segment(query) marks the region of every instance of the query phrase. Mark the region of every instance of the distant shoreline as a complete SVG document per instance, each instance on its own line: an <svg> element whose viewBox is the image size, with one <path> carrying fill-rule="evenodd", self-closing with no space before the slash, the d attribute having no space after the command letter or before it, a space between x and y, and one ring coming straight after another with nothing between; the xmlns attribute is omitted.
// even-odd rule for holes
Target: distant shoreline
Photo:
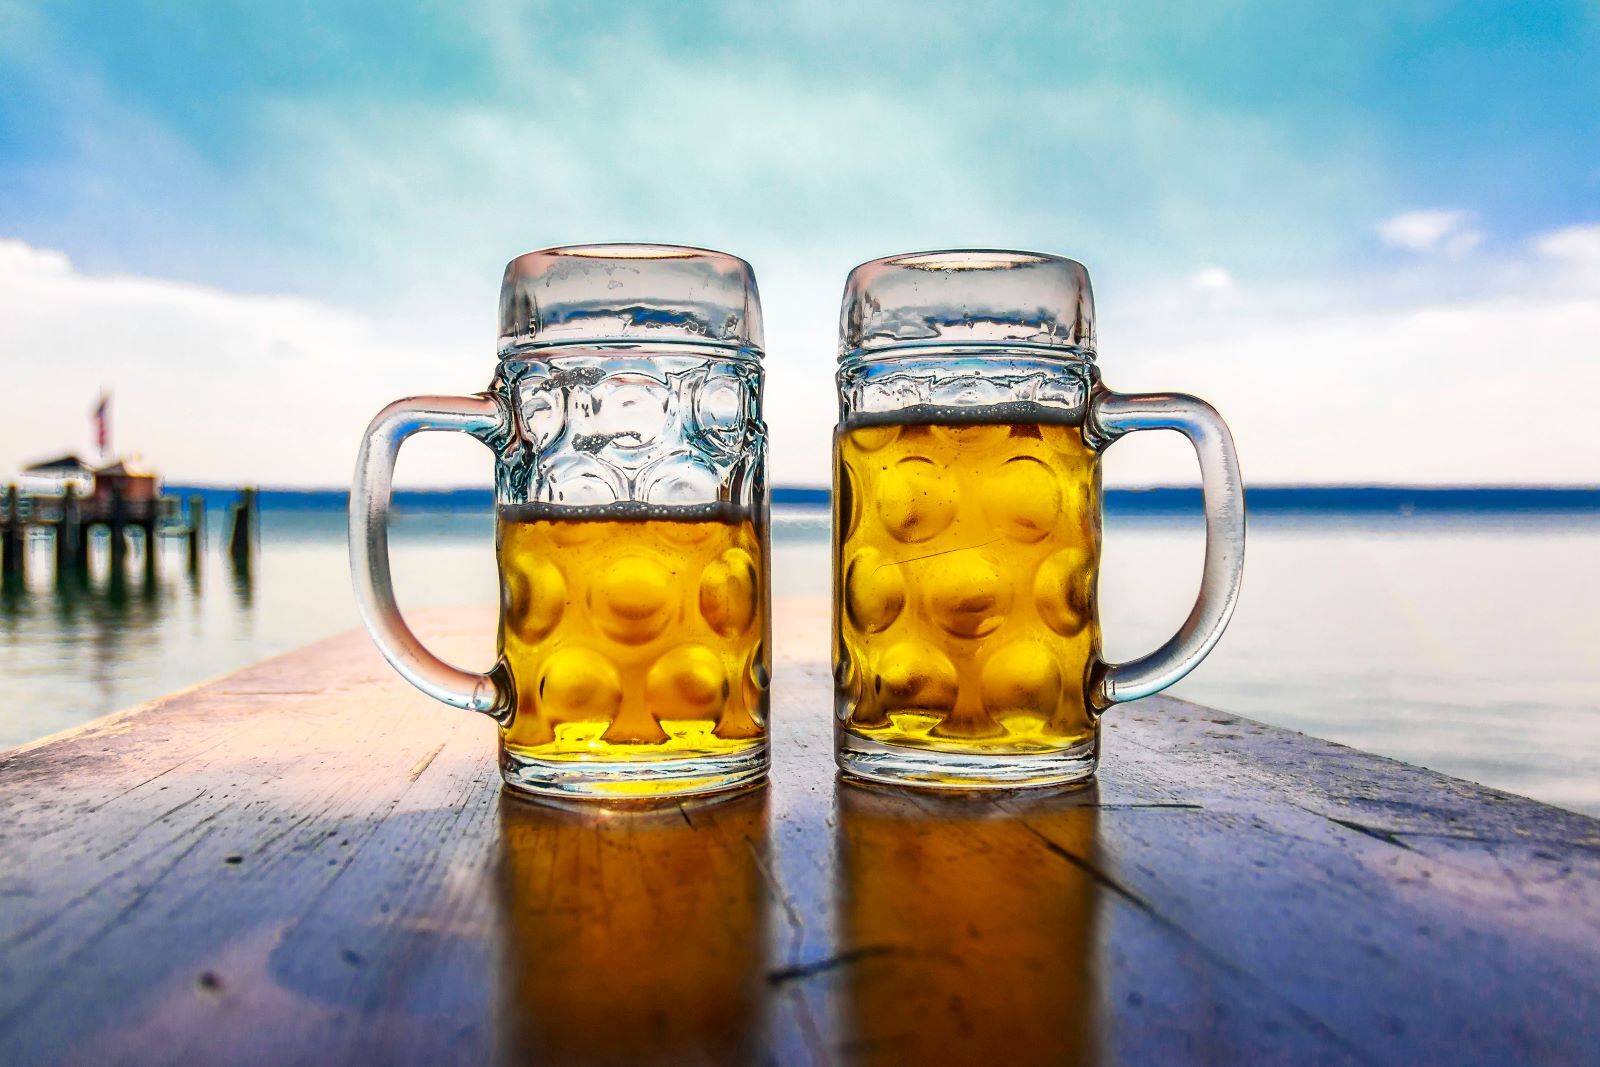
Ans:
<svg viewBox="0 0 1600 1067"><path fill-rule="evenodd" d="M1246 488L1247 509L1257 513L1406 514L1516 513L1567 513L1600 511L1600 486L1499 486L1265 485ZM1111 514L1195 513L1200 508L1201 494L1197 487L1157 486L1153 487L1111 487L1104 490L1105 508ZM484 487L447 489L401 489L394 491L394 507L403 512L438 512L487 510L493 503L493 491ZM344 511L349 503L346 489L260 488L257 498L262 509L293 511ZM821 487L773 487L772 498L774 506L823 509L830 505L830 491ZM168 485L164 492L177 497L201 496L209 508L233 503L239 493L237 487Z"/></svg>

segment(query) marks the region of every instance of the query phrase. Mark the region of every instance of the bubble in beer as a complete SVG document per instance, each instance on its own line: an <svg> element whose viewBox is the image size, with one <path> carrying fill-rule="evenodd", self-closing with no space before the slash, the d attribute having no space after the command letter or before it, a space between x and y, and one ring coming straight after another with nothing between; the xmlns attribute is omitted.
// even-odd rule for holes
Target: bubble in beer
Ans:
<svg viewBox="0 0 1600 1067"><path fill-rule="evenodd" d="M957 488L953 480L947 480L940 469L928 459L914 455L898 461L885 472L878 486L878 512L890 535L904 543L917 543L929 540L949 526L955 515L957 503Z"/></svg>
<svg viewBox="0 0 1600 1067"><path fill-rule="evenodd" d="M953 705L957 694L957 672L949 658L937 648L921 642L905 641L892 646L883 653L878 663L876 675L884 706L899 709L921 709L943 714Z"/></svg>
<svg viewBox="0 0 1600 1067"><path fill-rule="evenodd" d="M905 583L900 568L892 561L874 549L866 548L856 554L849 564L844 578L847 611L852 622L866 633L880 632L893 623L905 604Z"/></svg>
<svg viewBox="0 0 1600 1067"><path fill-rule="evenodd" d="M1030 456L1017 456L1001 464L981 482L985 513L993 525L1014 540L1031 543L1041 540L1053 529L1061 513L1061 492L1057 478L1043 462Z"/></svg>
<svg viewBox="0 0 1600 1067"><path fill-rule="evenodd" d="M991 633L1001 625L1011 604L1011 584L998 565L979 551L970 549L941 554L927 561L922 582L928 612L937 624L951 635L968 638L981 637Z"/></svg>
<svg viewBox="0 0 1600 1067"><path fill-rule="evenodd" d="M1089 620L1093 574L1093 562L1088 552L1079 546L1064 548L1048 557L1039 567L1033 586L1036 607L1041 618L1052 629L1064 636L1074 636L1084 628Z"/></svg>
<svg viewBox="0 0 1600 1067"><path fill-rule="evenodd" d="M729 693L727 673L720 658L705 646L691 643L679 646L666 653L648 671L645 682L645 699L650 714L659 720L708 719L717 717Z"/></svg>
<svg viewBox="0 0 1600 1067"><path fill-rule="evenodd" d="M598 577L591 588L589 605L598 626L607 637L628 644L642 644L659 636L668 622L672 593L672 576L660 562L642 555L630 555L617 560Z"/></svg>
<svg viewBox="0 0 1600 1067"><path fill-rule="evenodd" d="M622 701L622 686L617 670L605 657L590 649L573 646L557 650L545 662L538 681L538 699L540 714L547 720L555 722L594 721L607 722L614 716Z"/></svg>
<svg viewBox="0 0 1600 1067"><path fill-rule="evenodd" d="M755 617L757 578L755 564L749 553L737 547L725 551L705 568L699 590L700 612L714 631L725 637L731 637L743 632Z"/></svg>

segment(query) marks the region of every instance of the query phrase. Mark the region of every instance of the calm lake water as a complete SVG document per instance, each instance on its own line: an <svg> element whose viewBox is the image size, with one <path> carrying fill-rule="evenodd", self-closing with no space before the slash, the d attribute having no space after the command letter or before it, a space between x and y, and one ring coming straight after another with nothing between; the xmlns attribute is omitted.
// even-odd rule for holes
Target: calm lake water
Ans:
<svg viewBox="0 0 1600 1067"><path fill-rule="evenodd" d="M1441 517L1252 517L1242 603L1222 644L1175 695L1600 816L1600 516L1479 515ZM252 581L237 579L214 544L197 581L188 577L178 541L162 546L160 581L147 587L135 566L122 584L97 570L87 591L67 593L52 584L48 540L31 547L28 587L0 597L0 748L18 745L358 625L349 583L342 513L268 510L261 515L261 548ZM1197 583L1204 535L1199 520L1110 517L1100 593L1109 657L1119 660L1143 653L1165 638L1186 614ZM495 602L492 520L487 514L401 514L393 531L395 572L403 606ZM829 581L826 512L782 512L774 519L774 594L827 594ZM209 525L215 541L225 525L215 513Z"/></svg>

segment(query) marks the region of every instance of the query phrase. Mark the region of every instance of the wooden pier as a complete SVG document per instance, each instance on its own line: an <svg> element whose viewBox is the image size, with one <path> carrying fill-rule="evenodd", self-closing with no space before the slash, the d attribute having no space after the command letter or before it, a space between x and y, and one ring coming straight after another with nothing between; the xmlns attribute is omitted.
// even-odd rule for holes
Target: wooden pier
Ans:
<svg viewBox="0 0 1600 1067"><path fill-rule="evenodd" d="M7 1063L1050 1063L1600 1063L1600 821L1208 709L1159 696L1109 712L1099 785L1064 794L945 796L847 786L833 773L826 605L794 600L778 605L772 783L753 794L637 810L538 806L501 793L490 721L434 704L398 678L354 632L0 757L0 1058ZM483 664L493 645L493 613L473 610L419 615L427 640L460 664Z"/></svg>
<svg viewBox="0 0 1600 1067"><path fill-rule="evenodd" d="M87 572L94 530L106 530L110 569L119 574L126 565L130 534L143 539L145 576L153 581L157 564L156 543L161 535L184 538L189 573L199 573L204 547L205 515L204 499L198 494L190 495L186 503L171 495L130 500L115 492L80 497L69 484L63 493L21 493L15 484L0 490L0 575L8 584L20 581L25 573L29 531L44 531L53 543L53 562L58 576ZM227 551L235 570L248 573L252 567L256 541L257 503L254 488L243 488L232 506Z"/></svg>

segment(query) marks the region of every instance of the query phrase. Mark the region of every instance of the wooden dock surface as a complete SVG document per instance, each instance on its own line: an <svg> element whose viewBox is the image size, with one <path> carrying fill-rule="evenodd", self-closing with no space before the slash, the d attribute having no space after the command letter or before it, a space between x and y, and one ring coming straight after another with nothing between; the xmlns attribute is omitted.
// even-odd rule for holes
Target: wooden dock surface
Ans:
<svg viewBox="0 0 1600 1067"><path fill-rule="evenodd" d="M771 787L724 802L674 804L647 812L539 807L501 795L490 721L432 703L394 676L359 632L335 638L0 758L0 1063L132 1063L827 1062L944 1063L1600 1063L1600 821L1178 701L1157 697L1110 712L1099 786L1062 796L965 798L871 790L838 783L831 760L825 608L803 600L779 605ZM421 616L440 652L481 665L491 630L482 611Z"/></svg>

